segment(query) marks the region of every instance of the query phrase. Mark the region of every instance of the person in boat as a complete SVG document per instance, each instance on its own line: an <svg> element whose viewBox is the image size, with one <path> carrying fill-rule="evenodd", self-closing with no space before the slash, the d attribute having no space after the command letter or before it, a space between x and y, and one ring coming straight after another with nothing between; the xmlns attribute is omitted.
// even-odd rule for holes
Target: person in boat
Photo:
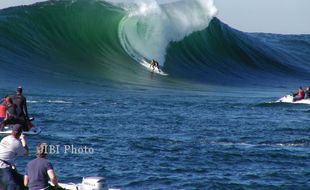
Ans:
<svg viewBox="0 0 310 190"><path fill-rule="evenodd" d="M17 173L16 168L14 164L15 159L20 156L27 156L29 152L27 144L26 138L22 133L22 126L19 124L17 124L13 126L11 135L8 136L3 138L0 143L0 189L11 190L15 190L19 186L21 190L23 188L22 177Z"/></svg>
<svg viewBox="0 0 310 190"><path fill-rule="evenodd" d="M4 127L5 126L9 124L15 124L20 123L18 119L16 109L16 105L13 104L13 101L11 97L7 96L5 102L6 107L5 105L6 114L5 118L2 122L0 126L0 130L2 131Z"/></svg>
<svg viewBox="0 0 310 190"><path fill-rule="evenodd" d="M37 145L36 150L36 154L37 158L29 162L25 171L24 181L24 185L30 189L28 190L47 189L53 189L49 187L48 180L49 180L53 183L54 187L57 187L58 185L57 177L55 173L52 165L46 158L48 151L48 147L46 143L41 143Z"/></svg>
<svg viewBox="0 0 310 190"><path fill-rule="evenodd" d="M305 93L305 99L310 99L310 86L308 86Z"/></svg>
<svg viewBox="0 0 310 190"><path fill-rule="evenodd" d="M293 101L296 101L304 99L305 95L305 93L301 86L300 86L298 90L298 93L297 94L293 94Z"/></svg>
<svg viewBox="0 0 310 190"><path fill-rule="evenodd" d="M154 72L155 68L159 69L157 70L160 71L159 63L154 59L153 58L150 64L150 66L153 70Z"/></svg>
<svg viewBox="0 0 310 190"><path fill-rule="evenodd" d="M24 97L22 93L23 93L23 89L20 85L18 88L17 86L16 95L12 96L13 102L16 106L17 116L18 121L22 124L26 126L29 119L28 114L26 98Z"/></svg>
<svg viewBox="0 0 310 190"><path fill-rule="evenodd" d="M9 96L3 96L5 97L1 100L0 105L0 124L3 122L6 117L6 98Z"/></svg>

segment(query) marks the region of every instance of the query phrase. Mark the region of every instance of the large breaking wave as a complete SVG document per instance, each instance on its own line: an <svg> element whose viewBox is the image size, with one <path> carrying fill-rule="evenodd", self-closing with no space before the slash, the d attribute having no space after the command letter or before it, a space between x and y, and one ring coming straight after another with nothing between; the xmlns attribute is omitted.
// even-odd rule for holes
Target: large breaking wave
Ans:
<svg viewBox="0 0 310 190"><path fill-rule="evenodd" d="M109 82L113 81L137 84L159 84L182 81L209 84L240 85L267 84L292 81L309 81L310 65L310 35L286 35L245 33L231 28L214 17L217 11L211 0L181 1L159 4L155 1L136 1L129 3L112 4L107 2L94 0L86 1L77 1L52 1L0 10L0 63L2 68L0 74L7 80L32 83L39 81L46 84L55 80L63 81L96 82ZM164 71L169 74L167 77L155 76L150 77L150 73L138 63L140 59L148 59L156 58L162 66Z"/></svg>
<svg viewBox="0 0 310 190"><path fill-rule="evenodd" d="M125 10L129 13L122 20L119 26L119 34L120 41L126 52L138 61L142 58L152 59L154 58L163 64L165 60L166 50L169 43L175 41L180 41L186 36L195 31L200 31L204 29L208 26L209 22L215 15L217 11L213 4L213 1L207 0L179 1L167 4L159 4L154 0L152 1L143 1L130 5L125 5Z"/></svg>

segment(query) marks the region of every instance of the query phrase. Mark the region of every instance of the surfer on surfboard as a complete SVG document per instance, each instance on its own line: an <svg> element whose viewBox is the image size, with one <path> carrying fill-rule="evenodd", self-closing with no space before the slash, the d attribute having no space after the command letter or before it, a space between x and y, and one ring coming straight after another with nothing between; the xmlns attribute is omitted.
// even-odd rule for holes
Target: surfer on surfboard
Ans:
<svg viewBox="0 0 310 190"><path fill-rule="evenodd" d="M150 64L150 66L153 70L154 71L156 67L160 73L159 63L155 60L153 58Z"/></svg>

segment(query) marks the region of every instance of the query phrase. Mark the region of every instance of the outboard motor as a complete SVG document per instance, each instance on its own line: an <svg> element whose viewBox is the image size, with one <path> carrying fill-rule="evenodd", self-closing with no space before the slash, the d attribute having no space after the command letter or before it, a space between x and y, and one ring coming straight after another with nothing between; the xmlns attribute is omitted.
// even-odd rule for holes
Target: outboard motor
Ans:
<svg viewBox="0 0 310 190"><path fill-rule="evenodd" d="M101 177L84 177L81 185L81 190L108 190L107 183L106 185L105 178Z"/></svg>

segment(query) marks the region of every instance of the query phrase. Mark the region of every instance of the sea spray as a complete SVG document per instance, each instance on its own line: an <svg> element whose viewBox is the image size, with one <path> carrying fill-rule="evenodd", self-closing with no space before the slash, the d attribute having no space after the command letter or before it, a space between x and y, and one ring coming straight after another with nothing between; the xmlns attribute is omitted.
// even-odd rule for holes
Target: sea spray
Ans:
<svg viewBox="0 0 310 190"><path fill-rule="evenodd" d="M169 43L182 40L183 38L196 31L200 31L206 28L212 18L216 15L217 11L216 7L214 5L212 0L175 1L174 3L160 4L156 1L152 0L146 1L136 1L132 4L121 5L127 10L128 14L122 21L119 26L119 37L123 47L129 55L138 61L143 58L150 59L156 58L162 66L165 61L166 49Z"/></svg>

